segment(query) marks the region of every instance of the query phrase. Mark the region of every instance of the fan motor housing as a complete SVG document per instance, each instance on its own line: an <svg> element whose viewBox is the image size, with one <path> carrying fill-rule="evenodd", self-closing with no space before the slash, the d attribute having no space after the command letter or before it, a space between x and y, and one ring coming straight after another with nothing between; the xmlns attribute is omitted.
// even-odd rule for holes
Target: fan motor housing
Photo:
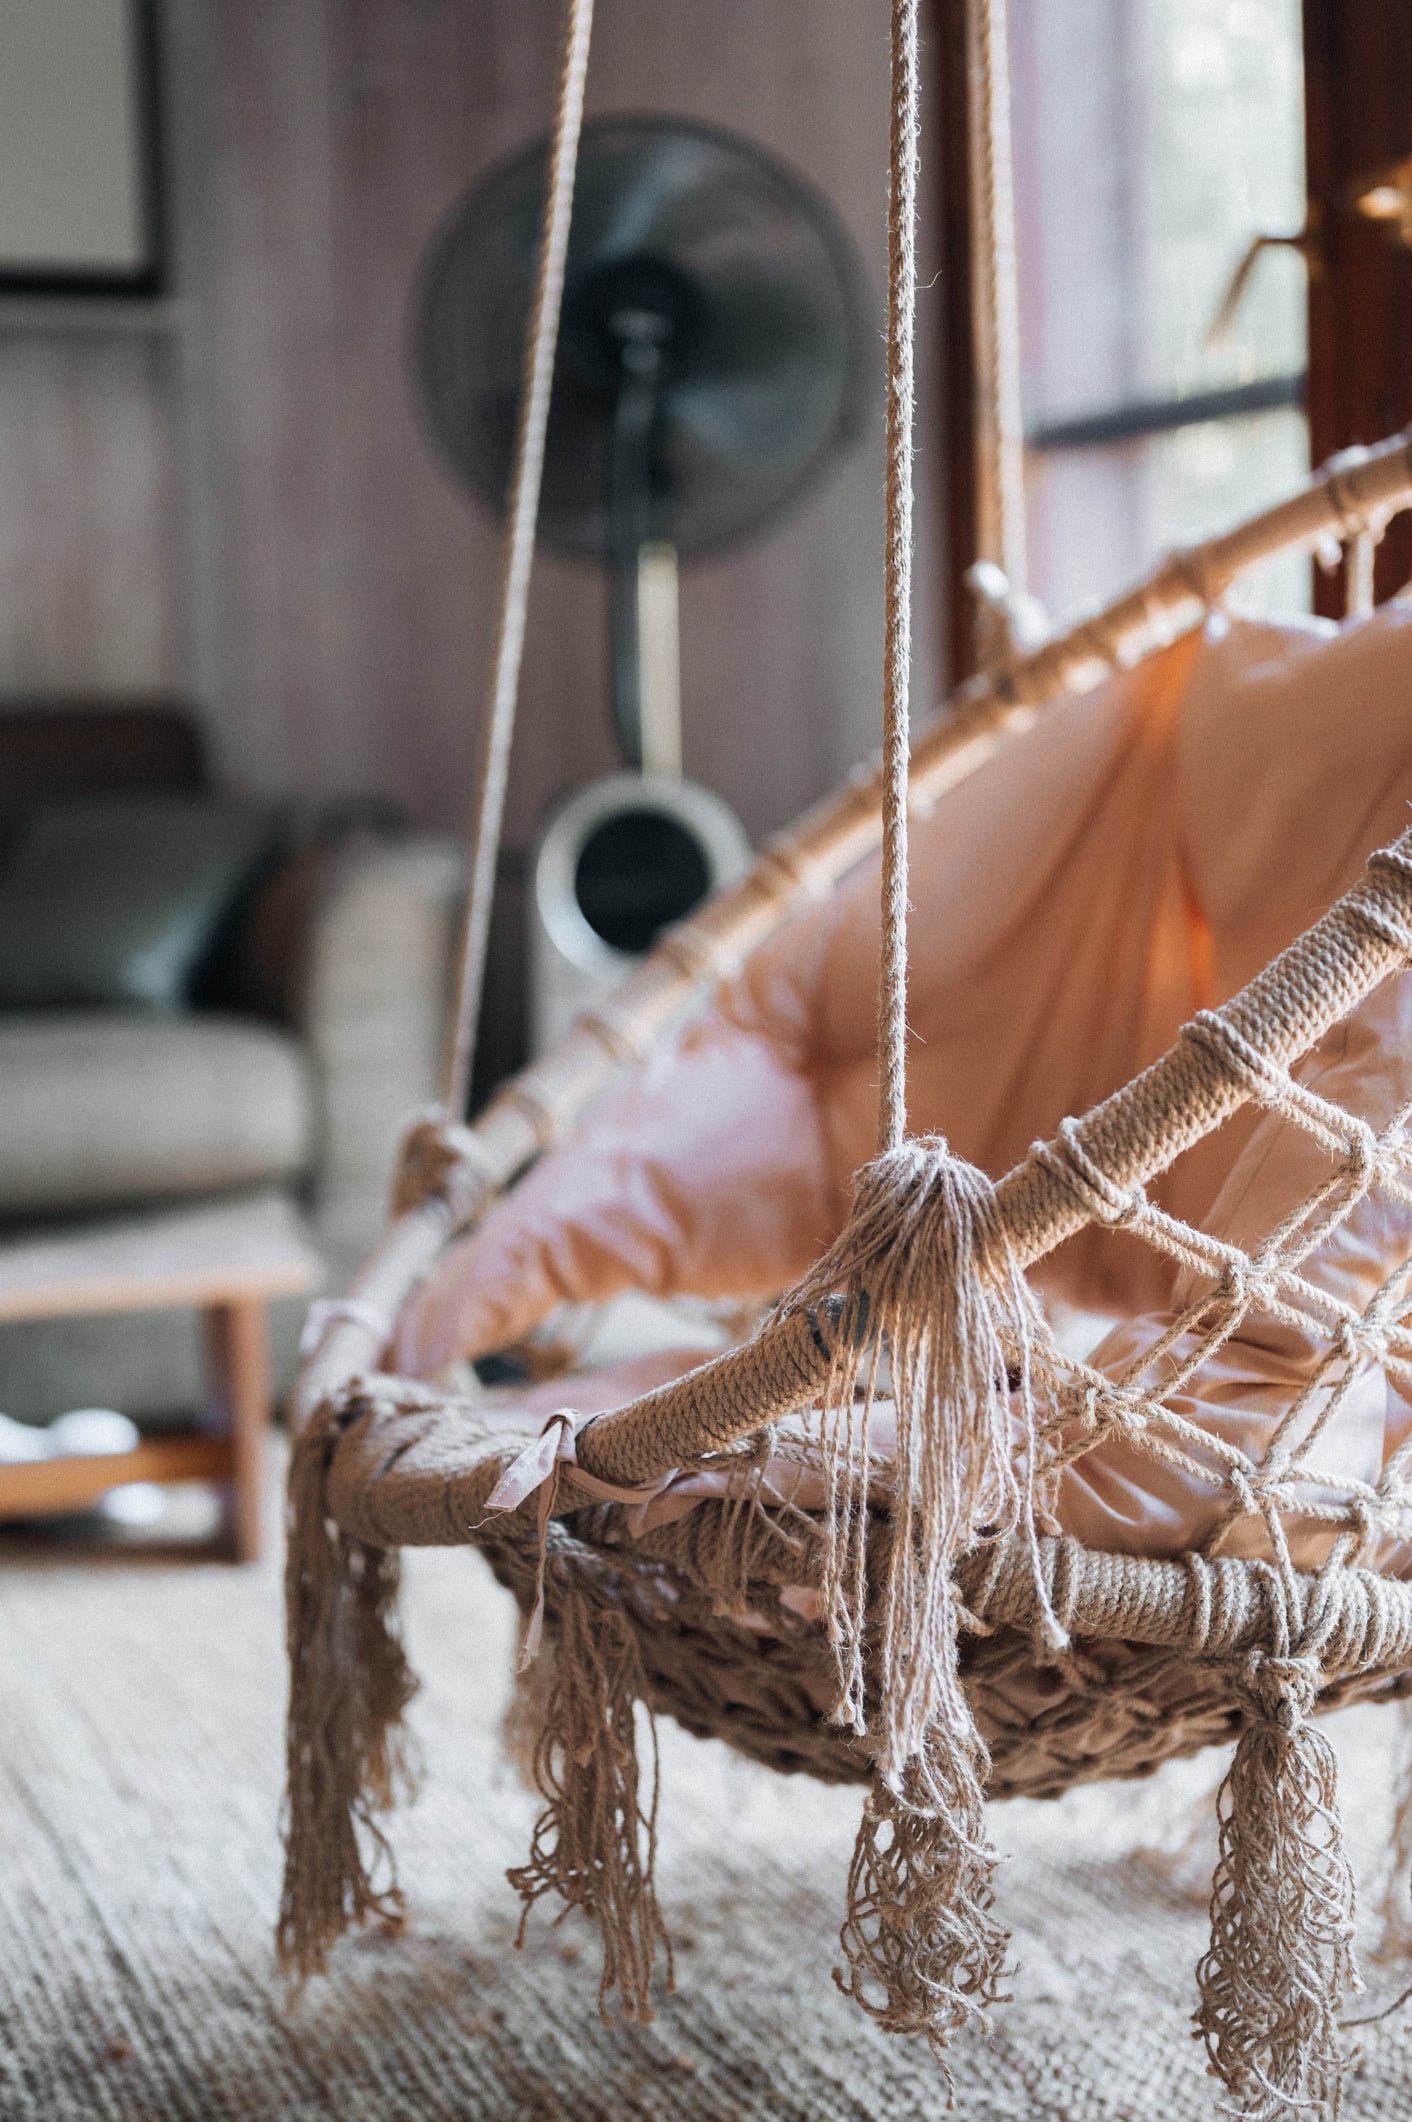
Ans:
<svg viewBox="0 0 1412 2122"><path fill-rule="evenodd" d="M601 779L580 790L553 815L539 840L532 864L527 943L530 980L530 1042L534 1053L552 1046L580 1012L601 1003L667 926L685 917L714 892L741 879L751 862L750 841L734 811L715 793L692 782L623 773Z"/></svg>

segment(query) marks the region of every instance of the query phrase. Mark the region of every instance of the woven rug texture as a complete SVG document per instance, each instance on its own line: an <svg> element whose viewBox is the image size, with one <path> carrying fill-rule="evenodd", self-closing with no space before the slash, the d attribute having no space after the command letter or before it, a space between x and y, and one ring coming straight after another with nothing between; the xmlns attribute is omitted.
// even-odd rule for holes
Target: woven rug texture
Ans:
<svg viewBox="0 0 1412 2122"><path fill-rule="evenodd" d="M660 1891L677 1950L678 1988L649 2028L603 2027L597 2014L597 1940L578 1916L557 1928L541 1903L521 1953L512 1949L518 1911L502 1874L525 1854L534 1805L497 1754L514 1615L477 1557L457 1550L408 1557L406 1611L411 1654L425 1684L413 1715L425 1773L421 1798L392 1825L409 1911L402 1934L368 1933L340 1948L331 1974L291 2004L273 1966L284 1679L278 1570L57 1550L11 1538L0 1545L0 2122L501 2122L754 2122L926 2122L947 2112L944 2082L924 2048L882 2036L830 1981L860 1795L774 1776L672 1729L663 1731ZM1174 1764L1149 1784L1080 1790L1055 1806L1016 1802L992 1814L1004 1852L1000 1900L1015 1937L1014 2001L997 2014L992 2040L967 2035L955 2047L956 2113L975 2122L1187 2122L1217 2114L1217 2091L1189 2029L1212 1849L1209 1802L1221 1760ZM1334 1719L1353 1849L1369 1900L1390 1815L1389 1786L1406 1737L1402 1711L1358 1709ZM1344 2109L1351 2122L1412 2116L1412 2006L1365 2033ZM1364 2012L1392 2000L1412 1974L1370 1962Z"/></svg>

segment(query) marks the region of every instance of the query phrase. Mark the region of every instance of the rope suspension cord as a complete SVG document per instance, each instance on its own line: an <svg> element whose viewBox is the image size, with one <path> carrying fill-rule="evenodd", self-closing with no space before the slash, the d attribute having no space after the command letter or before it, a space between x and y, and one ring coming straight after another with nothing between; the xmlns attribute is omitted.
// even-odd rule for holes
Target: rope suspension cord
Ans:
<svg viewBox="0 0 1412 2122"><path fill-rule="evenodd" d="M593 0L568 0L563 55L546 190L537 278L527 341L506 532L497 642L484 724L472 835L471 875L460 945L456 1003L451 1023L443 1085L443 1101L449 1119L460 1120L466 1105L485 970L489 928L522 663L549 406L558 333L593 14Z"/></svg>
<svg viewBox="0 0 1412 2122"><path fill-rule="evenodd" d="M916 191L918 148L918 51L917 0L892 0L892 93L888 230L889 260L886 420L886 505L882 896L882 945L879 1004L880 1154L899 1147L906 1136L907 959L912 527L912 433L914 413L914 334L916 299Z"/></svg>
<svg viewBox="0 0 1412 2122"><path fill-rule="evenodd" d="M1022 598L1028 588L1020 378L1020 343L1006 0L967 0L967 43L970 131L972 278L976 380L977 559L998 564L1006 578L1011 600Z"/></svg>

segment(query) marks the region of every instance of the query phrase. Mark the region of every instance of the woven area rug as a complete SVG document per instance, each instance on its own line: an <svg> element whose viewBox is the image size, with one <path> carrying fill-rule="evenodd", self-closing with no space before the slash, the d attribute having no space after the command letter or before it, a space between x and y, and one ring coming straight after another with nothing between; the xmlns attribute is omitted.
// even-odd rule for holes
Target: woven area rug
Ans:
<svg viewBox="0 0 1412 2122"><path fill-rule="evenodd" d="M368 1934L340 1949L333 1974L288 2006L273 1965L283 1678L278 1570L64 1552L11 1538L0 1547L0 2117L9 2122L430 2122L430 2118L534 2118L534 2122L747 2122L917 2122L946 2112L945 2086L924 2049L881 2036L830 1982L859 1796L775 1777L671 1730L662 1734L661 1894L677 1945L679 1988L650 2028L603 2028L596 2013L597 1942L576 1917L558 1929L537 1909L524 1952L513 1950L516 1910L502 1872L525 1852L533 1805L497 1757L513 1618L477 1557L455 1551L409 1557L407 1612L412 1654L425 1683L414 1717L426 1769L423 1797L393 1828L410 1910L402 1935ZM1221 1762L1179 1763L1149 1785L1083 1790L1058 1805L997 1808L1004 1911L1015 1932L1014 2001L997 2015L993 2039L963 2038L955 2052L956 2110L962 2117L1106 2122L1211 2117L1218 2100L1187 2027L1205 1929L1200 1874L1210 1866L1203 1806ZM1374 1882L1402 1713L1360 1710L1336 1720L1353 1839L1364 1882ZM1367 2033L1344 2113L1405 2122L1412 2110L1412 2007ZM1367 2011L1397 1995L1403 1971L1370 1965Z"/></svg>

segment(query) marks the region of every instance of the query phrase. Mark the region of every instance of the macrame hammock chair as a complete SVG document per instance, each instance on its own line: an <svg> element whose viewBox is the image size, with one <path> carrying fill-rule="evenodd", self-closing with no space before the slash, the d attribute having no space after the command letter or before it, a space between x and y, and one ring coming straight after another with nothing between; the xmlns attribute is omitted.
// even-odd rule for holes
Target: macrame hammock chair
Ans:
<svg viewBox="0 0 1412 2122"><path fill-rule="evenodd" d="M396 1627L399 1548L474 1543L526 1615L518 1725L545 1803L516 1890L582 1907L603 1929L602 1998L643 2019L665 1930L654 1895L655 1791L637 1766L639 1704L770 1765L867 1788L843 1927L844 1986L882 2026L945 2043L1000 1997L1007 1943L994 1909L985 1795L1053 1795L1233 1738L1197 2019L1213 2068L1249 2116L1337 2107L1346 2000L1358 1983L1332 1752L1310 1716L1356 1698L1402 1696L1412 1668L1412 1178L1412 831L1356 864L1406 807L1412 609L1394 604L1330 637L1209 618L1238 572L1275 552L1350 543L1367 607L1372 540L1412 495L1407 439L1346 455L1289 502L1164 562L1106 612L1029 654L1008 653L912 739L907 714L916 92L916 0L893 0L884 759L765 852L748 878L668 934L606 1005L461 1125L513 713L592 7L571 0L526 379L457 1017L444 1106L407 1132L389 1232L345 1299L318 1310L293 1412L287 1592L291 1681L282 1960L298 1978L322 1969L338 1935L396 1900L380 1818L400 1777L399 1721L414 1689ZM424 1381L449 1357L503 1347L565 1296L605 1296L636 1277L657 1290L782 1295L747 1341L687 1370L681 1356L512 1396ZM913 1105L976 1143L977 1163L906 1127L908 823L920 847L913 935L928 938ZM1077 1355L1052 1321L1071 1295L1120 1316L1101 1348ZM879 1063L861 1057L858 984L881 959ZM778 1141L799 1127L829 1179L811 1196ZM881 1144L869 1163L859 1098L881 1077ZM1209 823L1204 869L1173 821L1183 806ZM795 1254L817 1227L837 1234L812 1267ZM850 1208L828 1192L860 1161Z"/></svg>

